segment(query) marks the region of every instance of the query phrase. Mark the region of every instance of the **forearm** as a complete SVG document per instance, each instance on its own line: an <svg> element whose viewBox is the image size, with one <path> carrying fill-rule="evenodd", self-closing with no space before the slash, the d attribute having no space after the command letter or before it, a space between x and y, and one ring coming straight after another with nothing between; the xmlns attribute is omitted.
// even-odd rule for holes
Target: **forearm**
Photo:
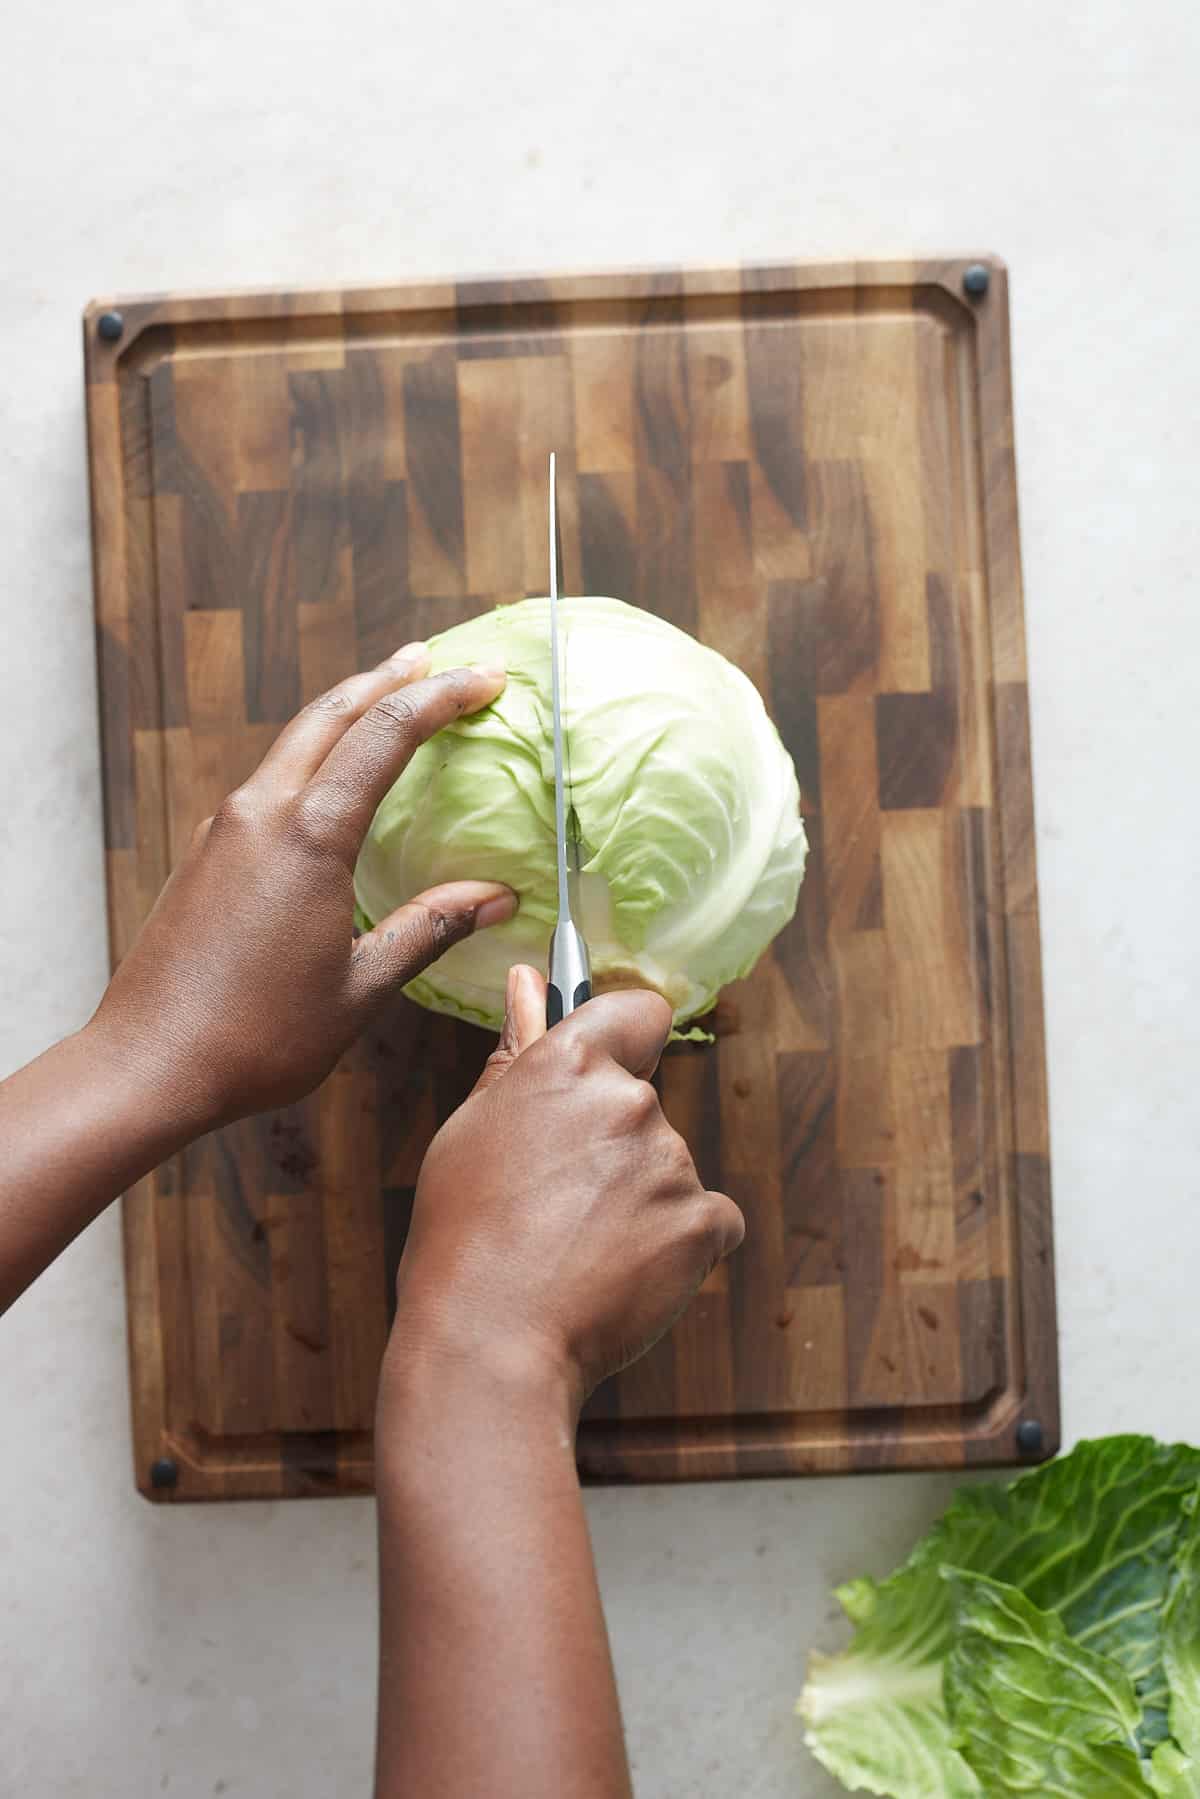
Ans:
<svg viewBox="0 0 1200 1799"><path fill-rule="evenodd" d="M131 1060L109 1035L92 1024L57 1045L0 1084L0 1313L120 1193L204 1128L198 1110L144 1067Z"/></svg>
<svg viewBox="0 0 1200 1799"><path fill-rule="evenodd" d="M381 1632L377 1799L436 1792L448 1799L626 1799L631 1790L609 1649L574 1459L575 1409L564 1386L524 1370L420 1353L401 1359L394 1343L385 1372L376 1439L380 1542Z"/></svg>

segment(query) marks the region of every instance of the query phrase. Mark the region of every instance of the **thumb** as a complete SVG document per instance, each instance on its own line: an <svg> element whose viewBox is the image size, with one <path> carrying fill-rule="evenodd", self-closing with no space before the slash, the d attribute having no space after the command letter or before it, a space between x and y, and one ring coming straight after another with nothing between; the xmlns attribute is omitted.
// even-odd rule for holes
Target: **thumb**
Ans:
<svg viewBox="0 0 1200 1799"><path fill-rule="evenodd" d="M452 946L476 930L511 919L517 909L517 896L508 888L495 882L459 881L429 889L395 910L353 943L350 976L353 1003L367 1009L399 989Z"/></svg>
<svg viewBox="0 0 1200 1799"><path fill-rule="evenodd" d="M538 972L526 965L516 965L509 969L506 990L506 1014L500 1038L473 1092L482 1092L502 1078L521 1054L546 1033L546 981Z"/></svg>

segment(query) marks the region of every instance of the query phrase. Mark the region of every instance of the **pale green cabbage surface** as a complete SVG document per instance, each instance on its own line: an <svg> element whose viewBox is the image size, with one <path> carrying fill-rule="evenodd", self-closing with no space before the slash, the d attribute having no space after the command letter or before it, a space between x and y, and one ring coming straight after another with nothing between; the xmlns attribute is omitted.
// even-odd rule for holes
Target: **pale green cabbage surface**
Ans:
<svg viewBox="0 0 1200 1799"><path fill-rule="evenodd" d="M794 766L751 680L725 658L657 617L613 598L589 597L561 601L565 687L564 717L572 794L583 843L582 918L597 986L645 983L670 999L676 1026L711 1009L722 987L747 973L795 911L807 850ZM413 894L440 882L459 878L496 879L514 887L521 904L516 918L454 946L406 990L419 1004L497 1029L502 1022L505 976L514 961L544 966L556 912L549 600L533 599L489 611L430 640L434 672L468 663L503 662L508 684L494 705L449 727L421 748L379 808L356 865L356 895L363 918L374 922Z"/></svg>

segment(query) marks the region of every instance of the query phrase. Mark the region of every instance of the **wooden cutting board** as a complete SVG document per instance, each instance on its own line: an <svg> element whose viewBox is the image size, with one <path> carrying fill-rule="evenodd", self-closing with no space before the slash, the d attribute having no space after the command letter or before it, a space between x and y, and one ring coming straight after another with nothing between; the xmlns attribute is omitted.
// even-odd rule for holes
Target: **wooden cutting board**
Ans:
<svg viewBox="0 0 1200 1799"><path fill-rule="evenodd" d="M402 642L544 587L545 457L557 449L567 591L616 595L664 615L739 663L763 693L797 765L812 851L798 915L751 978L725 994L713 1046L672 1048L661 1066L661 1096L710 1183L735 1195L750 1222L744 1249L716 1272L670 1338L594 1398L579 1437L585 1477L638 1480L1004 1462L1057 1447L1058 1413L1040 964L1004 268L957 260L118 302L87 309L85 332L112 956L123 955L191 830L250 769L302 701ZM210 1136L138 1186L124 1202L136 1479L154 1497L207 1498L365 1490L371 1484L373 1398L418 1166L431 1132L468 1092L490 1045L484 1034L400 1003L308 1102Z"/></svg>

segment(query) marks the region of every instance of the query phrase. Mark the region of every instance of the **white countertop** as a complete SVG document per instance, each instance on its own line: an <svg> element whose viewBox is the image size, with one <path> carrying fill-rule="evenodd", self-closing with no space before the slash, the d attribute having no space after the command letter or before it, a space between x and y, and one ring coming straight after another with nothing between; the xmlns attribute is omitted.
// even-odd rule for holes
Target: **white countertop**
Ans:
<svg viewBox="0 0 1200 1799"><path fill-rule="evenodd" d="M368 282L430 274L994 250L1009 260L1045 966L1066 1437L1129 1428L1200 1440L1197 1161L1200 1138L1197 769L1200 668L1196 419L1200 409L1200 144L1190 118L1200 46L1200 14L1184 0L1071 4L929 0L902 23L895 7L625 0L552 8L518 0L419 10L374 3L236 7L227 0L118 0L104 8L19 9L7 26L0 533L5 602L0 704L0 1070L15 1066L84 1019L106 977L96 714L78 313L95 292ZM118 1226L111 1214L0 1325L0 1787L41 1799L359 1794L368 1791L374 1692L374 1537L368 1501L154 1510L132 1490ZM838 1577L889 1566L944 1503L948 1480L897 1477L600 1493L589 1498L641 1799L809 1799L833 1790L807 1759L791 1711L808 1645L838 1640L826 1589Z"/></svg>

